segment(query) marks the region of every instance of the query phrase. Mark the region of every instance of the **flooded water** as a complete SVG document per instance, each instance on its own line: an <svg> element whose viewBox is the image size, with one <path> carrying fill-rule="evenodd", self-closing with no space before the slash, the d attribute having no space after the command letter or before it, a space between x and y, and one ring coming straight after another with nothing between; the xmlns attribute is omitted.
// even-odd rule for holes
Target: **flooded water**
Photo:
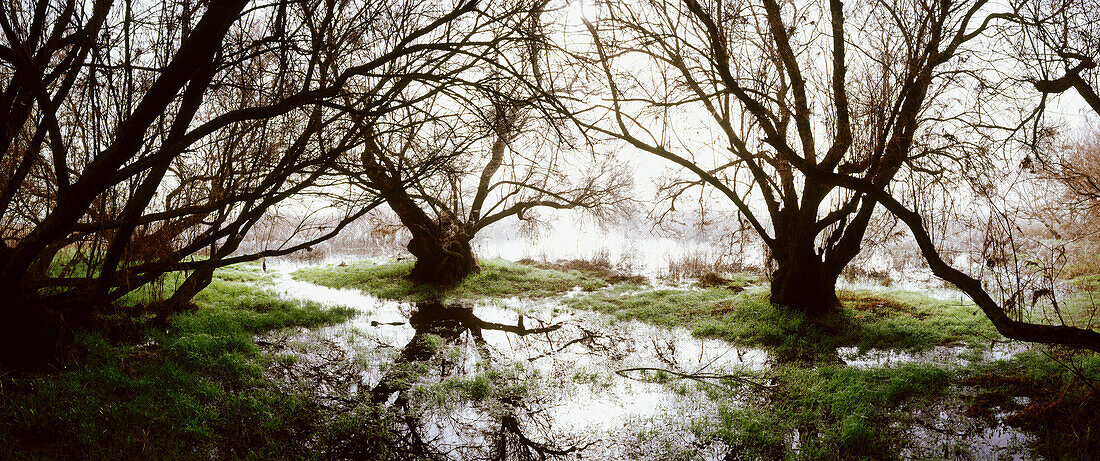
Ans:
<svg viewBox="0 0 1100 461"><path fill-rule="evenodd" d="M877 368L893 366L909 363L915 363L949 365L964 367L969 365L973 362L988 362L1007 359L1021 352L1028 350L1028 345L1017 342L996 342L990 348L976 351L966 346L941 346L919 352L912 352L888 349L870 349L861 351L855 347L842 347L837 350L840 359L846 366L861 368Z"/></svg>
<svg viewBox="0 0 1100 461"><path fill-rule="evenodd" d="M448 459L518 459L568 456L596 459L650 458L727 459L729 447L703 436L700 428L717 426L721 406L766 399L773 358L764 350L738 347L724 341L696 338L686 329L660 327L567 308L559 300L497 299L459 305L431 301L416 303L380 299L354 290L329 288L291 279L292 263L276 263L269 266L277 276L271 288L286 297L352 307L361 314L344 324L315 330L282 331L264 339L264 344L281 359L271 372L285 382L308 383L318 395L335 402L368 401L388 406L403 418L400 450ZM1004 425L964 418L961 408L920 408L902 430L912 435L903 455L974 459L1020 458L1028 438ZM884 367L913 361L955 363L966 358L967 351L943 348L919 354L841 349L839 357L852 367ZM984 359L992 359L1017 352L1006 346L992 349ZM797 450L799 436L793 433L788 444Z"/></svg>

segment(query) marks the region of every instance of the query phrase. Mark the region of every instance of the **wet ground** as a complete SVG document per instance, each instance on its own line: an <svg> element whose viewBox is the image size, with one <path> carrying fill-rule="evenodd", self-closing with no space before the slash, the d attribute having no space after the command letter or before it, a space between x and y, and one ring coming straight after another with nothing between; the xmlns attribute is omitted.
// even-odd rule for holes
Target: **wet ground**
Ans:
<svg viewBox="0 0 1100 461"><path fill-rule="evenodd" d="M742 348L723 341L696 338L686 329L660 327L567 308L557 299L490 299L461 305L383 300L354 290L329 288L291 279L292 264L274 264L268 268L277 274L273 289L284 296L352 307L362 314L343 324L317 330L281 331L261 343L280 358L270 372L284 382L309 385L321 398L334 402L366 400L388 406L400 417L403 449L452 459L511 457L519 459L564 456L598 459L647 458L732 459L736 451L707 435L706 428L717 426L722 407L765 404L780 385L769 372L776 360L762 349ZM907 440L899 445L905 458L986 459L1030 459L1025 449L1030 437L996 420L963 417L964 405L954 400L913 407L897 429ZM911 362L956 365L1007 357L1021 350L1020 346L999 342L980 354L963 347L941 347L921 353L841 348L836 357L852 368L883 368ZM802 434L793 431L784 441L792 452L798 451Z"/></svg>

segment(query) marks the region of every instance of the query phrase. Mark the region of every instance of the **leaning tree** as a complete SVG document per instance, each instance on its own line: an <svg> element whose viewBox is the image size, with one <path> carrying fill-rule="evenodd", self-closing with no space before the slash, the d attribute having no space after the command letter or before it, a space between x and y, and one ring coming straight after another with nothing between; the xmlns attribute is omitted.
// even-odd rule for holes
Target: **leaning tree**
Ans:
<svg viewBox="0 0 1100 461"><path fill-rule="evenodd" d="M363 149L350 156L343 170L357 186L385 200L412 237L407 247L416 260L410 276L415 282L446 285L455 283L480 269L470 243L480 230L505 219L535 220L539 209L581 209L604 217L625 203L630 179L610 154L600 153L589 145L569 116L575 78L569 68L550 62L545 49L551 45L543 18L549 2L538 0L529 4L517 3L509 14L493 16L491 46L450 63L457 71L425 92L422 85L407 88L402 110L362 117L362 123L370 133ZM349 100L349 108L356 110L357 101Z"/></svg>
<svg viewBox="0 0 1100 461"><path fill-rule="evenodd" d="M685 186L714 188L740 213L764 242L776 267L771 283L771 302L817 315L840 307L834 288L841 271L856 257L876 209L876 200L806 175L797 165L812 165L814 169L857 177L879 189L905 188L905 179L923 170L927 158L949 154L944 142L930 143L929 121L955 117L954 93L980 79L966 71L974 43L981 41L996 16L986 12L986 2L921 1L875 2L744 0L645 0L637 4L601 3L596 17L585 21L594 49L574 53L592 64L609 89L599 114L588 122L590 128L680 166L693 178L679 182ZM950 144L973 144L969 139L955 139Z"/></svg>
<svg viewBox="0 0 1100 461"><path fill-rule="evenodd" d="M447 63L493 46L486 27L512 7L479 7L479 2L358 2L353 0L164 2L116 4L108 0L63 0L28 3L6 0L0 12L0 111L4 119L0 131L0 296L7 301L0 305L0 363L7 365L35 362L66 348L69 329L116 307L123 296L178 273L171 297L148 307L169 312L188 305L191 297L210 282L215 267L291 252L328 238L383 201L373 194L357 200L355 208L340 205L356 190L340 172L341 157L366 145L373 134L362 120L401 110L412 100L408 88L439 88L462 68ZM336 203L335 222L299 222L300 238L254 252L241 252L240 243L258 224L274 215L286 216L322 203Z"/></svg>
<svg viewBox="0 0 1100 461"><path fill-rule="evenodd" d="M1044 140L1052 132L1041 123L1051 95L1073 91L1078 94L1094 112L1100 110L1096 103L1095 59L1098 48L1093 2L1071 0L1051 2L1043 1L1014 3L1001 12L991 14L967 35L980 34L994 19L1005 25L998 32L998 39L1015 46L1007 60L1013 64L996 68L993 75L1020 88L1032 91L1033 98L1023 100L1023 108L1013 124L982 123L970 120L962 126L974 132L1007 130L1011 135L1004 144L1011 147L1013 141L1022 141L1026 154L1022 166L1032 168L1035 162L1051 162L1043 148ZM873 179L841 170L830 170L798 156L788 154L785 158L810 180L844 188L879 204L908 227L931 271L968 295L1002 335L1016 340L1061 345L1100 351L1100 335L1092 321L1095 311L1076 312L1060 310L1054 291L1041 289L1030 293L1031 306L1017 293L998 299L980 277L969 274L952 265L945 256L946 250L929 225L938 209L924 208L908 202L903 194L877 184ZM1048 165L1070 189L1078 189L1087 196L1090 188L1087 169L1078 169L1083 165L1060 165L1055 161ZM954 170L973 182L978 172L966 166L991 155L989 151L962 153ZM1035 301L1043 295L1051 299L1050 313L1035 309ZM1013 254L1017 266L1040 264L1026 255ZM979 194L992 185L988 179L976 181ZM948 49L930 49L933 58L954 50ZM970 9L975 13L988 6L980 2ZM959 119L930 121L936 126ZM1014 247L997 250L1014 253ZM1005 107L1001 106L998 112L1002 117ZM941 169L936 176L949 174ZM994 197L984 197L991 203Z"/></svg>

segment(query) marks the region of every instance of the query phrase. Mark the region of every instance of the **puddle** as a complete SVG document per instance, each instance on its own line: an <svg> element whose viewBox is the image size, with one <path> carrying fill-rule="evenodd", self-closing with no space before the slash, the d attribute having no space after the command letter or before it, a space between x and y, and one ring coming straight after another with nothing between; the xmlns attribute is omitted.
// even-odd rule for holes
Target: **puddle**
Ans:
<svg viewBox="0 0 1100 461"><path fill-rule="evenodd" d="M264 338L264 345L280 358L272 373L286 382L308 382L320 397L336 402L373 402L386 405L402 416L400 450L452 459L567 456L598 459L687 457L693 459L722 459L728 450L719 442L700 439L693 428L713 423L720 404L731 404L730 395L752 398L752 385L714 378L768 372L770 357L764 350L738 347L724 341L695 338L687 329L658 327L635 321L617 321L600 314L565 308L559 301L509 298L456 305L387 301L352 289L334 289L294 280L288 275L299 266L291 263L269 264L276 278L269 288L284 296L355 308L360 315L342 324L315 330L281 331ZM935 454L943 449L977 453L975 459L998 459L1027 440L1007 426L985 427L962 415L962 410L945 409L933 415L916 411L909 431L912 444L903 455ZM879 367L911 362L957 363L971 353L964 348L939 348L925 353L909 354L890 351L838 350L841 359L853 367ZM707 386L720 386L731 383L720 402L708 397ZM984 360L1015 352L1006 348L990 350Z"/></svg>
<svg viewBox="0 0 1100 461"><path fill-rule="evenodd" d="M963 416L964 407L957 405L949 405L914 411L912 422L904 428L909 438L908 443L899 454L903 459L922 459L933 458L978 460L982 461L1019 460L1034 459L1027 447L1035 440L1034 436L1022 432L1000 422L1009 415L1005 414L994 415L995 419L989 422Z"/></svg>
<svg viewBox="0 0 1100 461"><path fill-rule="evenodd" d="M911 352L889 349L869 349L861 352L855 347L843 347L837 349L838 356L845 365L862 369L888 367L912 363L947 365L965 367L973 363L975 358L979 358L981 363L1006 359L1030 349L1026 344L1017 342L998 342L987 349L975 350L966 346L937 346L925 351L917 352Z"/></svg>

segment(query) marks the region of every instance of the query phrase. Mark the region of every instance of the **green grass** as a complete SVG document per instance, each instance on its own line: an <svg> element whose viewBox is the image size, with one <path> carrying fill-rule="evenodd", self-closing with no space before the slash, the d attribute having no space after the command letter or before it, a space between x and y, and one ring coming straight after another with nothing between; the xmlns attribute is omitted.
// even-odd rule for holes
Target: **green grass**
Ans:
<svg viewBox="0 0 1100 461"><path fill-rule="evenodd" d="M99 335L81 334L77 341L87 352L87 358L61 371L2 377L2 401L0 405L0 458L84 459L273 458L308 459L356 448L374 454L385 447L381 442L384 416L375 408L363 404L336 413L316 403L305 389L288 391L265 378L264 368L278 358L262 351L256 344L256 336L277 329L291 327L316 327L341 322L356 314L349 308L326 308L314 303L284 300L244 283L264 279L249 268L221 270L212 284L197 297L198 311L174 315L168 329L147 328L143 341L113 343Z"/></svg>
<svg viewBox="0 0 1100 461"><path fill-rule="evenodd" d="M274 276L263 271L257 263L242 263L224 267L217 269L215 278L212 283L220 287L207 289L205 293L198 295L196 301L229 290L235 290L239 292L250 290L242 285L236 289L226 285L232 283L259 286L270 284L274 281ZM182 272L169 272L154 281L141 286L119 299L117 304L124 306L134 306L151 303L167 299L182 282L187 278L187 274Z"/></svg>
<svg viewBox="0 0 1100 461"><path fill-rule="evenodd" d="M1083 275L1069 280L1069 284L1073 289L1070 293L1059 298L1060 312L1054 312L1051 305L1045 299L1040 303L1045 310L1042 314L1054 323L1064 320L1069 324L1081 327L1093 327L1100 322L1100 275Z"/></svg>
<svg viewBox="0 0 1100 461"><path fill-rule="evenodd" d="M1076 288L1083 291L1095 291L1100 290L1100 275L1094 274L1088 275L1080 275L1069 280L1069 283Z"/></svg>
<svg viewBox="0 0 1100 461"><path fill-rule="evenodd" d="M115 303L121 306L132 307L162 301L168 298L189 274L184 272L168 272L122 296ZM51 263L48 274L53 277L71 276L76 277L98 277L99 267L89 266L79 255L75 249L67 248L59 252ZM223 267L217 269L217 279L226 282L248 282L254 284L267 284L274 280L273 276L263 271L257 262L241 263ZM191 256L184 260L195 260L206 259L202 256ZM47 288L41 292L48 293L55 289Z"/></svg>
<svg viewBox="0 0 1100 461"><path fill-rule="evenodd" d="M765 277L759 274L742 272L736 272L734 273L723 274L724 278L729 281L727 286L732 287L738 287L743 288L750 285L758 284L762 284L767 281Z"/></svg>
<svg viewBox="0 0 1100 461"><path fill-rule="evenodd" d="M837 347L854 346L863 350L873 348L897 349L916 352L943 345L962 345L976 348L988 344L991 338L1000 338L990 323L974 306L938 300L915 293L898 291L876 292L841 292L840 297L846 307L839 312L820 319L809 319L800 313L770 304L766 289L751 289L739 294L723 288L692 290L665 289L640 291L628 288L613 288L563 301L569 307L608 313L622 320L638 320L664 326L678 326L690 329L696 336L721 339L744 345L766 347L780 354L795 357L809 357L834 354Z"/></svg>
<svg viewBox="0 0 1100 461"><path fill-rule="evenodd" d="M834 365L811 367L787 366L776 368L769 373L775 389L759 399L720 405L716 424L700 425L695 430L704 439L720 440L745 459L896 459L902 442L907 440L906 422L910 420L913 409L925 406L949 393L953 375L948 369L927 365L908 364L900 367L866 370ZM797 435L798 449L792 450L792 443Z"/></svg>
<svg viewBox="0 0 1100 461"><path fill-rule="evenodd" d="M572 308L608 313L621 320L639 320L661 326L695 328L708 321L732 320L733 312L748 297L723 288L693 290L665 289L640 291L633 287L624 286L609 289L582 296L562 300L563 304Z"/></svg>
<svg viewBox="0 0 1100 461"><path fill-rule="evenodd" d="M482 297L517 297L540 298L562 294L578 287L587 291L592 291L609 285L608 280L600 275L587 271L546 269L499 259L484 259L480 261L481 271L468 277L456 286L442 291L434 287L414 284L406 276L412 270L413 262L396 262L384 264L375 264L368 262L358 262L342 266L309 267L298 270L291 274L295 279L335 288L354 288L381 298L405 300L434 299L467 300Z"/></svg>
<svg viewBox="0 0 1100 461"><path fill-rule="evenodd" d="M561 300L567 307L608 313L616 318L691 329L694 335L767 348L777 356L812 360L777 361L771 369L748 375L774 389L747 394L742 387L694 384L665 373L653 377L683 395L703 388L719 405L716 415L675 415L690 421L700 440L721 441L743 459L896 459L916 413L963 401L975 412L1010 411L1009 423L1039 435L1038 453L1050 458L1089 459L1100 450L1100 397L1092 387L1100 378L1100 361L1095 354L1022 354L1007 361L960 366L921 364L865 369L847 367L829 360L841 346L921 351L942 345L983 346L999 336L976 307L900 291L841 291L842 312L813 320L769 302L766 288L652 289L633 282L616 283L597 271L484 260L482 271L443 293L414 285L405 278L412 263L358 264L301 269L293 277L326 286L358 289L384 298L407 299L442 296L454 299L515 296L551 298L579 287L591 293ZM393 415L370 404L333 405L294 383L272 383L264 370L296 361L293 355L267 353L257 345L257 336L279 329L331 325L355 316L355 311L281 299L261 287L272 279L252 264L219 269L214 282L195 299L200 309L174 316L168 327L144 327L141 338L119 343L98 335L79 335L87 359L67 369L40 374L0 376L0 458L88 459L241 458L260 459L391 458ZM507 368L487 368L476 373L443 377L438 383L413 385L409 395L430 407L493 406L539 396L532 376ZM439 367L433 361L391 367L412 384ZM127 304L140 304L170 291L176 282L166 279L125 299ZM609 376L576 370L569 379L579 384L610 385ZM672 444L668 453L686 457L693 455ZM450 352L440 337L430 337L441 352ZM1100 285L1082 278L1084 290ZM797 433L799 449L790 449Z"/></svg>
<svg viewBox="0 0 1100 461"><path fill-rule="evenodd" d="M538 374L524 369L520 363L504 363L468 374L458 374L440 378L438 382L421 384L412 386L408 394L410 399L422 405L426 405L449 412L475 402L484 408L492 409L504 402L522 402L529 398L535 390Z"/></svg>

